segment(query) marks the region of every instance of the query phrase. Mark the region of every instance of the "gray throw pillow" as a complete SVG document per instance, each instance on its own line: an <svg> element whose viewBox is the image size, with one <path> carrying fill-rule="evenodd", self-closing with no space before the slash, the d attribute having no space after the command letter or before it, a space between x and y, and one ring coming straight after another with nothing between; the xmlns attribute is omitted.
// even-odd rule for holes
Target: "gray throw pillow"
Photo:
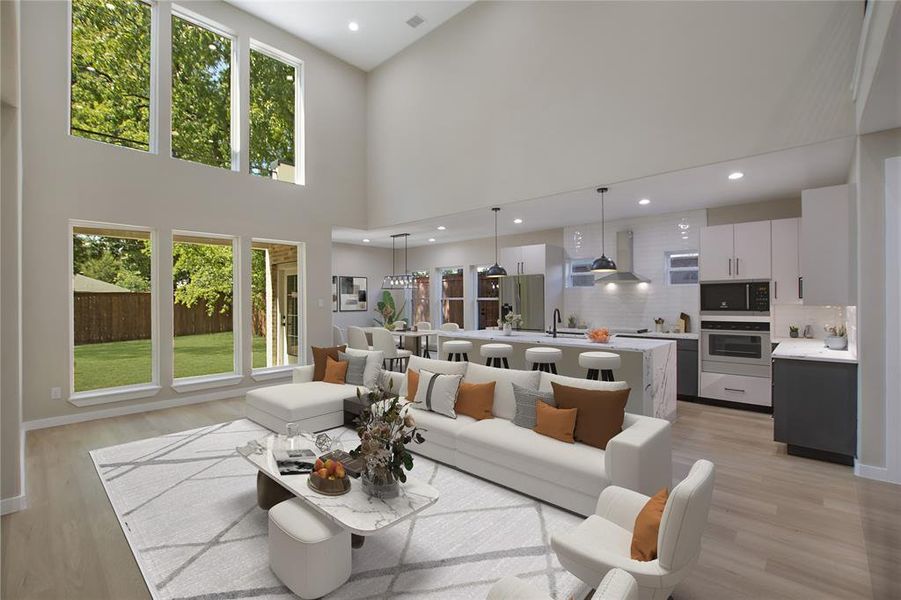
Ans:
<svg viewBox="0 0 901 600"><path fill-rule="evenodd" d="M366 365L366 357L350 355L340 351L338 354L339 361L346 361L348 365L345 377L345 383L353 385L364 385L364 373Z"/></svg>
<svg viewBox="0 0 901 600"><path fill-rule="evenodd" d="M512 383L513 392L515 400L515 414L512 422L518 426L530 429L534 429L536 425L537 402L542 401L553 407L557 407L554 397L553 392L545 392L520 386L515 383Z"/></svg>

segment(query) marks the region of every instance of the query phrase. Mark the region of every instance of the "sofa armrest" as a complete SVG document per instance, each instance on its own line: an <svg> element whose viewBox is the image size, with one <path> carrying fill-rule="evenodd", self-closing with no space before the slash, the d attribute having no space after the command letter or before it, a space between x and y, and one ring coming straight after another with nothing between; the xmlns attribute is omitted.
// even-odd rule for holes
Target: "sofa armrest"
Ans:
<svg viewBox="0 0 901 600"><path fill-rule="evenodd" d="M596 505L595 514L611 522L628 531L633 531L635 520L638 515L649 499L646 495L624 488L616 486L608 486L602 492Z"/></svg>
<svg viewBox="0 0 901 600"><path fill-rule="evenodd" d="M305 365L296 367L292 371L292 383L305 383L313 381L314 371L314 365Z"/></svg>
<svg viewBox="0 0 901 600"><path fill-rule="evenodd" d="M623 430L608 442L605 453L605 471L610 484L636 491L648 495L653 495L662 488L670 489L672 485L672 468L671 427L668 421L651 417L635 415L626 413Z"/></svg>

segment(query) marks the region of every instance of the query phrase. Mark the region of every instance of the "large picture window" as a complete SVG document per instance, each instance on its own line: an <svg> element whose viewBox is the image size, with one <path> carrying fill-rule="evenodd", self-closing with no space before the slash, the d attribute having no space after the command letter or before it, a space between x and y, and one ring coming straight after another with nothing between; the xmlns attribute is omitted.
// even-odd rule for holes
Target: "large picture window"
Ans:
<svg viewBox="0 0 901 600"><path fill-rule="evenodd" d="M173 278L174 376L178 379L236 372L233 308L234 268L234 239L225 237L176 233L173 237Z"/></svg>
<svg viewBox="0 0 901 600"><path fill-rule="evenodd" d="M252 246L251 302L253 337L253 368L257 369L297 364L302 359L304 347L301 338L302 280L298 258L300 245L254 240Z"/></svg>
<svg viewBox="0 0 901 600"><path fill-rule="evenodd" d="M430 277L428 271L413 272L413 285L411 297L412 311L413 315L411 325L420 322L431 322L430 303Z"/></svg>
<svg viewBox="0 0 901 600"><path fill-rule="evenodd" d="M154 379L151 266L152 262L151 234L147 230L113 227L74 226L72 230L72 246L73 388L74 393L152 383Z"/></svg>
<svg viewBox="0 0 901 600"><path fill-rule="evenodd" d="M72 0L71 70L70 91L70 134L143 151L150 151L151 93L151 34L152 10L150 5L139 0Z"/></svg>
<svg viewBox="0 0 901 600"><path fill-rule="evenodd" d="M199 24L182 15L172 15L172 157L229 169L232 165L231 118L232 39Z"/></svg>
<svg viewBox="0 0 901 600"><path fill-rule="evenodd" d="M259 49L250 49L250 114L249 169L252 174L290 182L303 183L302 172L296 137L297 127L297 94L300 71L298 67Z"/></svg>
<svg viewBox="0 0 901 600"><path fill-rule="evenodd" d="M455 323L462 328L464 325L464 305L463 272L463 268L446 268L441 270L441 323Z"/></svg>

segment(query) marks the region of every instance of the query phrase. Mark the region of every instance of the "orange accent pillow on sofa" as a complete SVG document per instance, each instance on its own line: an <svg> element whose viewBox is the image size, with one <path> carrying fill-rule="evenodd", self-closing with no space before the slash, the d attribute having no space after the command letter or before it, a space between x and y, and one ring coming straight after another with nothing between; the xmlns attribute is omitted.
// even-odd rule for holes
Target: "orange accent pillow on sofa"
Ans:
<svg viewBox="0 0 901 600"><path fill-rule="evenodd" d="M496 385L495 381L484 383L461 383L458 392L457 399L455 405L455 413L466 415L478 420L493 418L492 410L493 406L494 393Z"/></svg>
<svg viewBox="0 0 901 600"><path fill-rule="evenodd" d="M658 552L658 535L662 517L668 497L668 490L664 488L651 497L636 517L631 545L631 558L638 561L651 561L657 558Z"/></svg>
<svg viewBox="0 0 901 600"><path fill-rule="evenodd" d="M534 429L536 433L554 438L567 443L574 443L573 433L575 429L578 409L574 408L564 409L555 408L544 402L536 402L536 425Z"/></svg>
<svg viewBox="0 0 901 600"><path fill-rule="evenodd" d="M323 381L327 364L326 358L329 357L336 361L338 360L338 352L344 352L346 349L346 345L332 347L311 347L314 361L314 370L313 381Z"/></svg>
<svg viewBox="0 0 901 600"><path fill-rule="evenodd" d="M407 386L406 399L411 402L415 401L415 397L419 382L419 372L411 369L407 369Z"/></svg>
<svg viewBox="0 0 901 600"><path fill-rule="evenodd" d="M341 384L345 383L346 374L348 366L348 362L344 361L339 361L333 360L331 357L327 357L326 367L323 379L325 383Z"/></svg>

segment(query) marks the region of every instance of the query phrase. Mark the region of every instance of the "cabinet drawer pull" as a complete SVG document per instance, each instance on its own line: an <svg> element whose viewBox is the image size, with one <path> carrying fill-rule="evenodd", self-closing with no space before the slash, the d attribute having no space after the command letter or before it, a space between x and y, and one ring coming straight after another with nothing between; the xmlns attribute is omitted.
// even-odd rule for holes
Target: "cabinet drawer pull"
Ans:
<svg viewBox="0 0 901 600"><path fill-rule="evenodd" d="M727 391L743 393L747 392L745 390L741 389L725 387L724 386L724 390Z"/></svg>

